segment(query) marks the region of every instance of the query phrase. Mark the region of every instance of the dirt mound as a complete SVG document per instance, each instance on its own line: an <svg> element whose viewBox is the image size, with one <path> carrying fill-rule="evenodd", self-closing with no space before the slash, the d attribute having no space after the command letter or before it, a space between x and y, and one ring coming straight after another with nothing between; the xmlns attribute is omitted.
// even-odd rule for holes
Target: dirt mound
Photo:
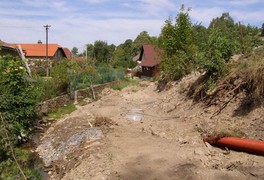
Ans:
<svg viewBox="0 0 264 180"><path fill-rule="evenodd" d="M104 126L105 127L109 127L113 125L117 125L117 124L113 122L110 118L104 117L96 117L94 122L93 123L95 127L100 127Z"/></svg>

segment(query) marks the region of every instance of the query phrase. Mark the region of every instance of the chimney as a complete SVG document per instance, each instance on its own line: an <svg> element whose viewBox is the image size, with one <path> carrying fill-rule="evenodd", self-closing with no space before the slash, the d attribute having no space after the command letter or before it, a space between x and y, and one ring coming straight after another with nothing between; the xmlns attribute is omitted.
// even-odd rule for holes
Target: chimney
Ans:
<svg viewBox="0 0 264 180"><path fill-rule="evenodd" d="M39 39L37 43L39 44L42 44L42 41L40 40Z"/></svg>

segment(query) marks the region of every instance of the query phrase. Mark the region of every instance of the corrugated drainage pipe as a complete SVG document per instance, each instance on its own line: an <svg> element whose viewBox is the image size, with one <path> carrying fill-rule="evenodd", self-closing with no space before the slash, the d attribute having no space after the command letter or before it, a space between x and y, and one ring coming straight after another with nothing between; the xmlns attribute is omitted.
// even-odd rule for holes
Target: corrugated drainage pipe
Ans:
<svg viewBox="0 0 264 180"><path fill-rule="evenodd" d="M254 154L263 155L264 157L264 141L259 141L255 140L245 139L233 137L208 137L203 139L205 143L206 142L207 142L213 145L230 148L231 149L246 152Z"/></svg>

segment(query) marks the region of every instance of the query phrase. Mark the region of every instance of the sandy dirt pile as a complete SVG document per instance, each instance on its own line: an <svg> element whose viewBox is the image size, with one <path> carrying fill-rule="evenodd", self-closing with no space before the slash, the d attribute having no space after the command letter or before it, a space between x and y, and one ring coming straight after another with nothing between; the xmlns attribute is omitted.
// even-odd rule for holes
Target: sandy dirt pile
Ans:
<svg viewBox="0 0 264 180"><path fill-rule="evenodd" d="M202 136L216 132L227 132L240 134L251 139L264 140L264 112L262 107L255 108L246 114L235 115L234 111L240 106L240 98L235 99L217 115L214 114L220 109L217 105L207 107L202 103L195 102L186 95L190 86L197 80L199 74L192 74L177 82L169 83L162 92L157 92L157 84L153 82L143 81L137 85L128 87L120 91L115 91L111 89L105 89L101 99L84 106L79 106L77 110L65 118L58 121L45 133L37 150L50 170L49 175L50 179L89 179L93 180L140 179L224 179L264 179L264 157L255 155L217 148L203 142ZM136 118L140 119L128 120L130 114L135 112L140 112Z"/></svg>

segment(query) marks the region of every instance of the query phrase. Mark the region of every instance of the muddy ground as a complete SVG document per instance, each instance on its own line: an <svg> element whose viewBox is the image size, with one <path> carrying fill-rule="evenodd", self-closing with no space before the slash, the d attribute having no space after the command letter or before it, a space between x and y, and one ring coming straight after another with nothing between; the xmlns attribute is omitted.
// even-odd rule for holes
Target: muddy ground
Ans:
<svg viewBox="0 0 264 180"><path fill-rule="evenodd" d="M56 179L123 180L144 179L142 180L190 179L264 179L264 157L251 154L213 147L203 142L202 137L208 134L224 132L239 134L251 139L264 140L264 107L255 108L246 113L236 113L239 109L241 101L239 97L235 99L218 115L214 115L220 108L216 105L208 107L201 102L195 102L186 96L187 91L190 86L200 75L193 74L178 82L170 83L164 91L158 92L156 82L141 81L138 85L128 87L120 91L115 91L111 89L105 89L100 100L81 106L73 113L53 124L43 136L40 145L36 150L43 159L48 171L49 179ZM140 121L129 120L127 114L131 114L131 110L139 110L143 116Z"/></svg>

